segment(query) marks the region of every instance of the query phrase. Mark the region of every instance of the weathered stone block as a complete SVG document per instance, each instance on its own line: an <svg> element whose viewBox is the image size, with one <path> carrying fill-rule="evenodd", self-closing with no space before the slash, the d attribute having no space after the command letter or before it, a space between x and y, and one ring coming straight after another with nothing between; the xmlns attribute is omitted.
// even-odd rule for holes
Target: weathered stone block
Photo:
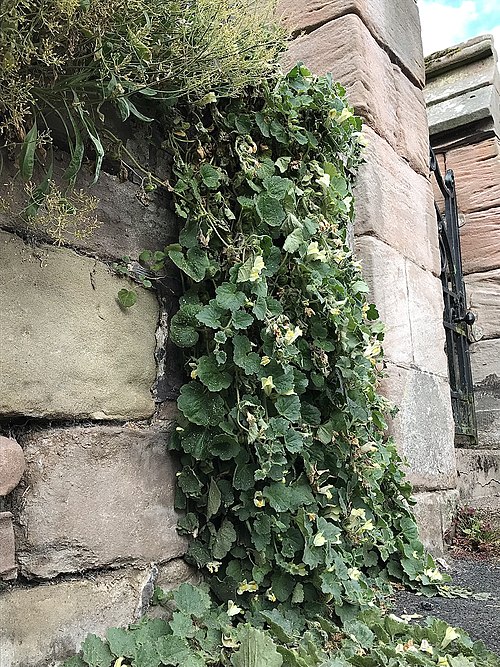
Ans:
<svg viewBox="0 0 500 667"><path fill-rule="evenodd" d="M452 413L449 384L444 378L417 370L401 368L388 363L387 376L381 383L381 392L400 409L395 418L390 421L389 432L394 438L401 454L406 460L408 464L407 476L417 491L456 488L456 474L454 444L454 425Z"/></svg>
<svg viewBox="0 0 500 667"><path fill-rule="evenodd" d="M15 579L17 574L17 570L15 558L15 541L12 520L12 514L9 512L0 512L0 580L8 580Z"/></svg>
<svg viewBox="0 0 500 667"><path fill-rule="evenodd" d="M0 280L3 285L1 296L2 330L0 393L0 413L41 417L88 417L96 419L136 419L150 417L155 407L150 391L156 372L154 355L158 308L154 294L138 288L138 301L135 307L125 310L121 309L116 298L118 291L130 284L111 273L105 264L88 257L82 257L67 249L28 246L17 236L0 231Z"/></svg>
<svg viewBox="0 0 500 667"><path fill-rule="evenodd" d="M4 496L11 492L18 484L23 474L25 467L24 455L22 449L15 439L0 436L0 496Z"/></svg>
<svg viewBox="0 0 500 667"><path fill-rule="evenodd" d="M471 363L474 382L474 388L478 433L478 446L482 449L500 449L500 338L489 340L483 340L471 346Z"/></svg>
<svg viewBox="0 0 500 667"><path fill-rule="evenodd" d="M454 170L456 185L458 206L461 212L466 213L500 207L500 140L496 137L449 151L446 155L446 168Z"/></svg>
<svg viewBox="0 0 500 667"><path fill-rule="evenodd" d="M449 131L458 129L477 122L491 119L496 123L500 122L500 95L494 84L475 90L466 92L459 96L444 100L428 106L428 114L429 130L431 137Z"/></svg>
<svg viewBox="0 0 500 667"><path fill-rule="evenodd" d="M493 37L490 35L480 35L469 40L453 46L445 50L436 52L430 55L425 58L425 64L427 79L434 78L447 72L485 58L496 57L493 42Z"/></svg>
<svg viewBox="0 0 500 667"><path fill-rule="evenodd" d="M413 362L413 356L407 287L406 260L400 253L378 239L370 236L362 236L356 238L356 253L362 261L364 277L367 281L370 288L369 298L375 303L386 328L384 343L384 351L386 359L392 363L410 366Z"/></svg>
<svg viewBox="0 0 500 667"><path fill-rule="evenodd" d="M393 56L405 67L414 79L423 85L424 73L420 23L417 6L413 0L398 2L387 0L307 0L300 3L293 0L279 0L277 8L277 14L284 17L288 26L293 30L304 30L308 32L348 13L359 15L369 28L374 37L392 52Z"/></svg>
<svg viewBox="0 0 500 667"><path fill-rule="evenodd" d="M94 576L90 579L70 580L51 585L41 585L29 588L16 587L0 592L0 667L59 667L62 661L77 652L86 636L91 633L104 637L108 628L124 626L136 621L145 598L150 599L151 583L155 575L155 567L147 570L128 570ZM190 577L192 571L182 562L174 561L160 569L158 578L167 580L173 576L175 586Z"/></svg>
<svg viewBox="0 0 500 667"><path fill-rule="evenodd" d="M464 216L464 223L461 227L460 231L463 265L465 273L470 273L500 268L500 206L486 210L470 213Z"/></svg>
<svg viewBox="0 0 500 667"><path fill-rule="evenodd" d="M366 127L365 132L369 142L366 154L366 163L361 166L357 180L356 191L356 212L355 233L373 235L387 243L421 267L431 271L438 276L440 272L440 263L437 228L432 189L428 180L417 174L397 155L389 145L374 132Z"/></svg>
<svg viewBox="0 0 500 667"><path fill-rule="evenodd" d="M500 268L496 270L472 274L466 276L466 287L468 300L470 309L476 314L478 329L481 331L484 338L500 338Z"/></svg>
<svg viewBox="0 0 500 667"><path fill-rule="evenodd" d="M442 284L440 280L429 272L418 267L412 262L407 260L407 276L408 302L411 332L411 344L414 366L422 370L439 375L447 379L448 375L448 366L445 351L445 331L443 323L443 299Z"/></svg>
<svg viewBox="0 0 500 667"><path fill-rule="evenodd" d="M451 526L458 505L459 493L457 489L452 490L417 493L413 496L417 503L413 508L417 521L419 529L419 535L425 547L436 557L442 556L445 553L444 536Z"/></svg>
<svg viewBox="0 0 500 667"><path fill-rule="evenodd" d="M24 574L29 577L51 578L59 574L127 564L140 565L150 562L165 562L183 554L187 543L176 532L177 515L174 509L175 466L166 448L166 434L129 428L109 427L77 427L34 432L23 438L27 467L24 480L14 495L15 519L18 530L18 561Z"/></svg>
<svg viewBox="0 0 500 667"><path fill-rule="evenodd" d="M462 503L471 507L496 511L500 510L500 450L457 449L458 486Z"/></svg>
<svg viewBox="0 0 500 667"><path fill-rule="evenodd" d="M87 238L76 238L68 235L66 245L81 249L102 259L121 259L124 255L136 259L143 249L160 250L166 245L176 240L178 223L169 205L166 192L158 191L145 195L138 186L128 181L122 182L119 177L102 172L97 183L92 185L93 175L90 168L84 166L80 173L76 189L83 189L85 193L98 199L96 212L99 225ZM27 224L19 215L26 206L26 194L19 179L13 180L16 170L15 165L4 156L3 170L0 185L0 227L13 231L27 232L44 241L49 240L42 228ZM54 180L59 181L70 157L61 152L55 151ZM36 177L40 180L44 177L37 174ZM6 206L2 206L2 199Z"/></svg>

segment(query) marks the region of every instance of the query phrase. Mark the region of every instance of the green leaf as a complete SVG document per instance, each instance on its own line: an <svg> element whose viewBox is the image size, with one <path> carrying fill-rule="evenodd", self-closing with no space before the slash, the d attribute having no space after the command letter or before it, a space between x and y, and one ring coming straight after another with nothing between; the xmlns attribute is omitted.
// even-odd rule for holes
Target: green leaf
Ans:
<svg viewBox="0 0 500 667"><path fill-rule="evenodd" d="M252 315L241 310L237 310L239 311L234 312L232 316L232 320L233 326L237 329L246 329L254 322Z"/></svg>
<svg viewBox="0 0 500 667"><path fill-rule="evenodd" d="M203 324L211 328L216 329L223 327L221 319L226 313L226 310L217 305L215 300L213 298L207 305L200 309L199 313L196 315L196 319Z"/></svg>
<svg viewBox="0 0 500 667"><path fill-rule="evenodd" d="M191 652L186 641L182 638L171 635L167 635L158 639L156 647L157 652L162 664L175 667L183 665L190 655Z"/></svg>
<svg viewBox="0 0 500 667"><path fill-rule="evenodd" d="M134 290L130 290L123 288L118 293L118 300L120 305L124 308L129 308L136 304L137 298L137 294Z"/></svg>
<svg viewBox="0 0 500 667"><path fill-rule="evenodd" d="M130 658L134 657L136 644L135 641L134 633L123 628L109 628L106 633L106 637L111 651L116 657L124 656Z"/></svg>
<svg viewBox="0 0 500 667"><path fill-rule="evenodd" d="M35 158L35 154L38 138L38 133L36 120L27 134L25 138L21 149L19 161L21 177L26 182L30 181L33 175Z"/></svg>
<svg viewBox="0 0 500 667"><path fill-rule="evenodd" d="M231 384L233 379L230 373L219 366L214 356L203 356L198 360L197 369L199 379L211 392L219 392L224 389L228 389Z"/></svg>
<svg viewBox="0 0 500 667"><path fill-rule="evenodd" d="M195 246L188 249L185 256L181 250L173 249L168 249L168 255L177 267L196 282L200 282L205 278L206 272L210 267L210 262L208 258L207 253L198 246Z"/></svg>
<svg viewBox="0 0 500 667"><path fill-rule="evenodd" d="M214 540L212 549L213 557L218 560L223 559L227 554L236 540L237 536L233 525L229 520L225 519L222 524L220 529L217 532Z"/></svg>
<svg viewBox="0 0 500 667"><path fill-rule="evenodd" d="M216 169L211 165L205 162L200 169L200 173L202 180L206 187L210 189L214 189L218 188L222 177L220 171Z"/></svg>
<svg viewBox="0 0 500 667"><path fill-rule="evenodd" d="M212 478L210 481L207 506L207 517L208 519L217 514L218 511L221 505L221 493L216 481Z"/></svg>
<svg viewBox="0 0 500 667"><path fill-rule="evenodd" d="M284 220L286 216L285 211L278 200L272 197L266 192L258 194L256 201L256 209L262 221L266 224L272 227L279 226Z"/></svg>
<svg viewBox="0 0 500 667"><path fill-rule="evenodd" d="M107 644L99 637L93 634L89 634L83 643L81 649L83 658L90 667L110 667L113 657L113 656Z"/></svg>
<svg viewBox="0 0 500 667"><path fill-rule="evenodd" d="M314 498L310 486L302 482L294 485L287 486L280 482L275 482L264 488L263 492L263 496L268 499L270 504L273 509L280 513L287 512L296 512L299 508L307 506L314 503Z"/></svg>
<svg viewBox="0 0 500 667"><path fill-rule="evenodd" d="M291 253L296 252L304 241L302 230L298 228L286 237L283 248L286 252Z"/></svg>
<svg viewBox="0 0 500 667"><path fill-rule="evenodd" d="M222 420L225 410L224 403L221 397L207 392L200 383L190 382L182 387L177 403L180 410L188 420L195 424L203 426L216 425Z"/></svg>
<svg viewBox="0 0 500 667"><path fill-rule="evenodd" d="M72 151L71 159L69 164L63 175L63 179L71 185L75 184L76 177L81 167L83 159L85 148L79 128L73 120L73 128L75 135L75 145Z"/></svg>
<svg viewBox="0 0 500 667"><path fill-rule="evenodd" d="M262 368L261 364L261 360L258 354L254 352L251 352L251 343L247 336L240 335L236 335L232 338L234 350L233 356L235 364L244 370L247 375L258 374Z"/></svg>
<svg viewBox="0 0 500 667"><path fill-rule="evenodd" d="M187 583L182 583L173 593L173 597L177 610L189 616L193 616L200 619L211 607L211 603L209 595L198 586Z"/></svg>
<svg viewBox="0 0 500 667"><path fill-rule="evenodd" d="M245 625L239 632L240 646L239 650L231 656L231 664L235 667L281 667L283 663L283 659L276 649L276 646L268 634L249 625Z"/></svg>
<svg viewBox="0 0 500 667"><path fill-rule="evenodd" d="M170 322L170 326L169 330L170 338L175 345L182 348L192 347L198 342L199 336L197 328L200 324L196 317L202 308L197 304L185 304L180 309L172 318Z"/></svg>
<svg viewBox="0 0 500 667"><path fill-rule="evenodd" d="M31 194L29 202L24 214L29 218L34 217L43 203L46 195L50 192L50 182L52 178L53 170L53 163L51 163L46 175L42 181Z"/></svg>
<svg viewBox="0 0 500 667"><path fill-rule="evenodd" d="M288 396L279 396L276 402L276 408L279 414L291 421L296 422L300 420L301 413L300 412L300 400L298 396L294 395Z"/></svg>
<svg viewBox="0 0 500 667"><path fill-rule="evenodd" d="M89 137L93 144L96 154L96 162L95 166L93 184L96 183L99 177L104 156L104 149L94 124L85 114L84 110L75 94L75 100L80 117Z"/></svg>
<svg viewBox="0 0 500 667"><path fill-rule="evenodd" d="M233 311L237 310L246 302L247 298L245 294L237 289L237 285L230 283L224 283L216 288L216 303L222 308Z"/></svg>
<svg viewBox="0 0 500 667"><path fill-rule="evenodd" d="M293 184L291 180L286 178L283 178L279 176L272 176L265 179L263 184L269 196L280 201L284 199L289 191L293 188Z"/></svg>

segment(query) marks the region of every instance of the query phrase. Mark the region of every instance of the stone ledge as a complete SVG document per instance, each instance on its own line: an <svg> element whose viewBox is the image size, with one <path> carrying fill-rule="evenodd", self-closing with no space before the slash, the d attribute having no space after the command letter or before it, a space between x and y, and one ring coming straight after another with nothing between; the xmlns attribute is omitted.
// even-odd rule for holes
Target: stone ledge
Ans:
<svg viewBox="0 0 500 667"><path fill-rule="evenodd" d="M476 90L468 91L456 96L428 106L427 111L430 137L459 128L464 128L474 123L492 118L495 127L500 127L500 93L494 85L489 85Z"/></svg>
<svg viewBox="0 0 500 667"><path fill-rule="evenodd" d="M444 73L468 63L490 57L496 57L492 35L482 35L444 50L433 53L425 58L425 68L427 79L434 78Z"/></svg>

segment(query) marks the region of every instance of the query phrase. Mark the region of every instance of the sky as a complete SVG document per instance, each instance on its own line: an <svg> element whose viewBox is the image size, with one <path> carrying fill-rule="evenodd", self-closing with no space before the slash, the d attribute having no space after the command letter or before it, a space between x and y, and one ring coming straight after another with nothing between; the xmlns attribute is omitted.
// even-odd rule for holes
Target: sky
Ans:
<svg viewBox="0 0 500 667"><path fill-rule="evenodd" d="M494 35L497 52L500 56L500 0L418 0L421 21L424 50L425 55L444 49L481 34L489 33Z"/></svg>

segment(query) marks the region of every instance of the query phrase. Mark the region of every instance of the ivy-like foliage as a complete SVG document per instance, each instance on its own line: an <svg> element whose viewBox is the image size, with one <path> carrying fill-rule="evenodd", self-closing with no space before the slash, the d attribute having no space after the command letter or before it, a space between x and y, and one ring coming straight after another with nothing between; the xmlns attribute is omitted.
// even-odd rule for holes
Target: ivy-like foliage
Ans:
<svg viewBox="0 0 500 667"><path fill-rule="evenodd" d="M205 572L215 595L223 602L231 599L255 611L302 605L309 610L342 617L387 591L390 577L430 587L442 577L422 546L409 505L410 493L394 443L385 436L388 403L377 393L383 329L374 306L367 303L367 288L347 241L353 217L352 183L360 160L360 122L345 101L344 90L328 76L316 78L302 65L243 97L210 105L202 112L189 107L178 113L170 142L176 161L174 195L178 215L185 220L178 245L168 247L168 256L183 274L187 286L169 333L174 343L186 350L191 381L182 387L178 405L183 417L171 446L181 453L181 471L178 477L177 508L185 512L178 529L191 538L187 559Z"/></svg>

